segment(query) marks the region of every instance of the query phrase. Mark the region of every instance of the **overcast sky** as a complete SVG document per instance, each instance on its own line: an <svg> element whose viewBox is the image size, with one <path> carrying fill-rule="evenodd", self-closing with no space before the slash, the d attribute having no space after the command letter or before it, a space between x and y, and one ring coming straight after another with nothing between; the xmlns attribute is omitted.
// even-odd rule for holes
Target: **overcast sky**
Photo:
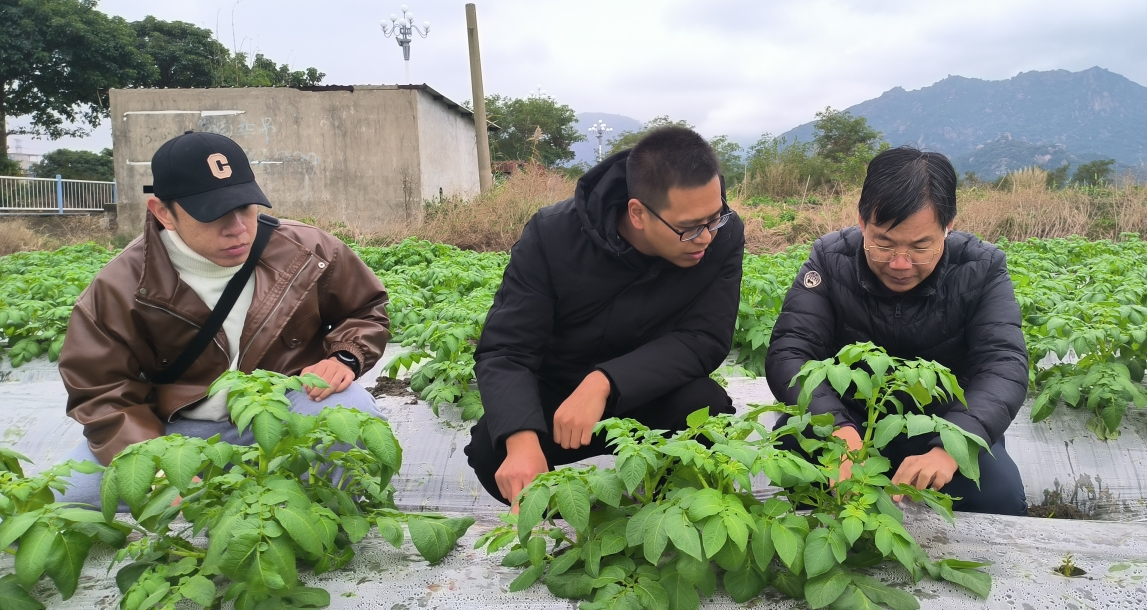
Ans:
<svg viewBox="0 0 1147 610"><path fill-rule="evenodd" d="M844 109L897 86L915 90L952 75L995 80L1032 70L1105 68L1147 85L1147 3L1142 0L966 0L945 3L893 0L678 1L614 1L477 0L486 92L521 97L540 88L577 111L618 113L644 121L661 114L691 122L707 137L725 133L740 141L751 141L764 132L780 133L809 120L826 105ZM314 66L327 74L324 84L393 84L405 81L401 51L393 38L384 38L378 21L398 12L401 1L314 0L102 0L99 10L134 21L150 14L165 20L182 20L216 31L219 39L234 51L259 52L298 69ZM407 0L417 22L430 21L430 36L412 44L411 81L427 84L458 102L471 98L463 1ZM24 152L43 153L58 147L98 149L111 144L107 121L91 138L56 142L21 138Z"/></svg>

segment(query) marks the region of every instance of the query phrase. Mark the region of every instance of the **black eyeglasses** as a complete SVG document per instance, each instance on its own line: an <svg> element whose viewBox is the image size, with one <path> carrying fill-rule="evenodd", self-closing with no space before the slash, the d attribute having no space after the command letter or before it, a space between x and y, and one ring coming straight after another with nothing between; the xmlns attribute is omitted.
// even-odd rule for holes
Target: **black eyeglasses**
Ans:
<svg viewBox="0 0 1147 610"><path fill-rule="evenodd" d="M700 236L706 229L712 234L716 233L720 228L726 224L733 214L733 212L728 206L726 200L722 197L722 212L719 218L713 221L708 223L687 228L683 230L678 230L660 216L648 206L643 203L642 204L650 213L668 227L672 231L677 234L682 242L690 241Z"/></svg>

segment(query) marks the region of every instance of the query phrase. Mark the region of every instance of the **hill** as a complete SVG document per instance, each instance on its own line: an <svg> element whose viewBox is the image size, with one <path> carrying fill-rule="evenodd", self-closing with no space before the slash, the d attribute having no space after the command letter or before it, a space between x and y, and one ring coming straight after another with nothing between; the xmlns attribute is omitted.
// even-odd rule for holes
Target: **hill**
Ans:
<svg viewBox="0 0 1147 610"><path fill-rule="evenodd" d="M1022 167L1039 165L1049 170L1068 162L1073 166L1093 159L1114 158L1120 166L1143 169L1147 162L1147 88L1106 69L1095 67L1075 73L1064 70L1023 72L1009 80L994 81L950 76L932 85L910 92L898 86L875 98L845 109L855 115L865 117L893 146L908 143L947 154L961 172L973 171L983 178L993 178ZM783 134L789 139L811 140L812 121Z"/></svg>

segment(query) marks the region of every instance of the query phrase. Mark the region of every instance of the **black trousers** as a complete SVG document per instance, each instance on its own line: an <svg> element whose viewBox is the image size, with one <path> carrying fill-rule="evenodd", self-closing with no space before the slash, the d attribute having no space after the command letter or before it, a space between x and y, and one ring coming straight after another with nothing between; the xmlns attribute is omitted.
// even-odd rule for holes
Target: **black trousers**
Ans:
<svg viewBox="0 0 1147 610"><path fill-rule="evenodd" d="M979 459L980 475L979 488L973 481L957 471L950 482L940 490L954 498L952 510L977 513L1023 516L1027 516L1027 502L1023 484L1018 468L1006 450L1005 440L1003 436L991 447L991 454L980 450ZM888 475L891 479L907 457L928 453L933 447L929 444L936 434L923 434L910 438L900 436L879 452L889 460L892 465ZM805 455L791 435L782 440L782 448ZM783 425L783 419L778 425Z"/></svg>
<svg viewBox="0 0 1147 610"><path fill-rule="evenodd" d="M633 418L652 429L676 431L687 428L686 419L690 413L708 406L712 415L735 412L731 399L722 387L709 377L694 380L660 397L623 413L612 413L607 409L602 418L617 417ZM551 470L556 466L575 462L595 456L611 453L604 433L595 435L590 444L576 449L564 449L554 441L552 434L554 413L575 388L556 388L539 380L540 399L550 433L538 433L541 447ZM484 416L471 430L471 441L464 451L468 458L468 462L483 486L492 497L504 503L510 504L500 493L494 475L507 456L504 442L495 447Z"/></svg>

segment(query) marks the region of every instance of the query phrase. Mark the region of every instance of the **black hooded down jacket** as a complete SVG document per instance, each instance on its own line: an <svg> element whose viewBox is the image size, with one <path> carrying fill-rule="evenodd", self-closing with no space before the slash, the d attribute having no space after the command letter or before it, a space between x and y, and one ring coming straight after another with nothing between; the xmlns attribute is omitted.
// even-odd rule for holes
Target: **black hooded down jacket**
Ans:
<svg viewBox="0 0 1147 610"><path fill-rule="evenodd" d="M476 350L476 376L491 436L496 446L515 432L528 429L549 434L539 397L539 379L571 392L592 370L602 370L612 382L611 413L621 414L714 371L729 354L739 304L745 227L736 215L716 234L700 264L682 269L661 258L644 256L617 235L617 222L629 199L625 174L627 150L605 159L580 179L573 198L542 209L528 222L512 253Z"/></svg>
<svg viewBox="0 0 1147 610"><path fill-rule="evenodd" d="M945 240L945 251L935 270L919 286L902 295L887 290L871 271L864 256L862 234L857 226L819 238L788 292L774 330L766 361L766 378L777 400L796 405L800 387L788 385L805 362L833 357L847 343L871 341L899 358L935 360L952 369L965 393L967 409L958 402L930 405L927 412L936 414L993 444L1004 434L1026 397L1029 362L1021 329L1021 316L1002 250L967 233L953 232ZM867 421L863 404L838 397L826 382L814 392L810 412L835 414L837 425ZM808 281L806 274L816 271L821 282Z"/></svg>

